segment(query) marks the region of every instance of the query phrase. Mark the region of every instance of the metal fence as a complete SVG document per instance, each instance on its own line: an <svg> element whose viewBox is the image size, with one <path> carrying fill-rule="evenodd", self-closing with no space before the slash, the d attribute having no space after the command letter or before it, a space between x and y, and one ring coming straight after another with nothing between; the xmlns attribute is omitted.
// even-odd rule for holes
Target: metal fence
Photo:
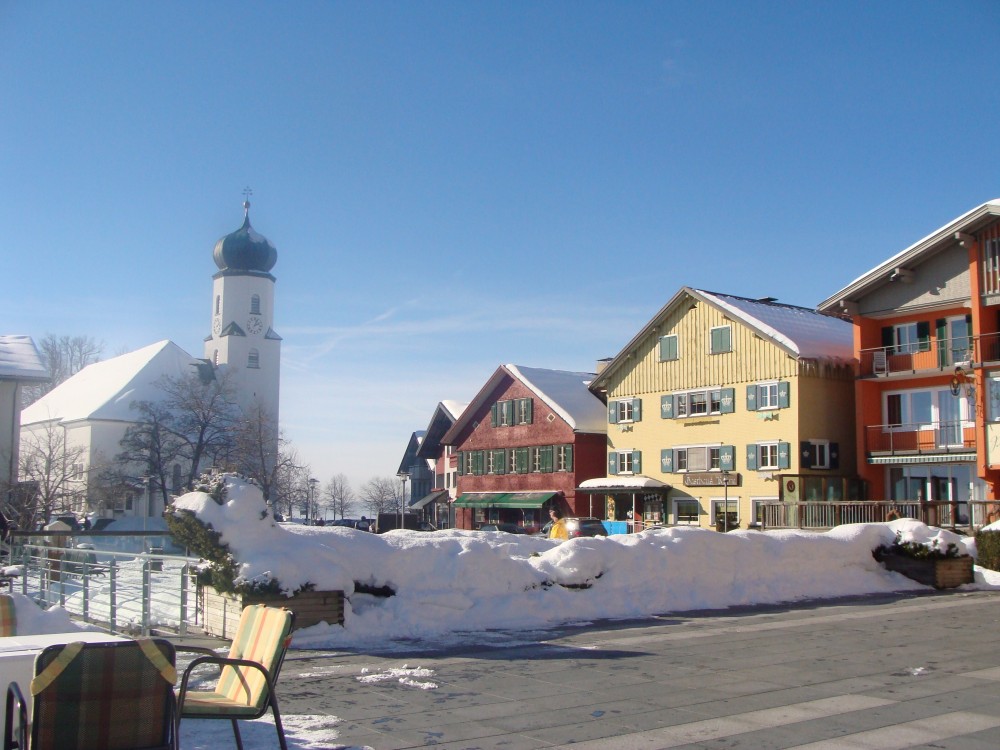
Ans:
<svg viewBox="0 0 1000 750"><path fill-rule="evenodd" d="M975 530L992 521L1000 505L998 501L937 502L931 501L817 501L793 503L789 502L765 503L759 506L762 516L761 520L763 528L819 530L829 529L842 524L887 522L899 518L910 518L921 521L929 525L973 534Z"/></svg>
<svg viewBox="0 0 1000 750"><path fill-rule="evenodd" d="M15 532L10 539L10 565L16 569L15 575L8 576L12 589L29 596L46 607L60 605L74 617L112 632L148 635L155 629L185 634L190 624L198 622L199 616L194 573L198 559L181 554L168 554L161 551L170 538L162 534L117 533L109 544L95 545L83 534L56 534L49 532Z"/></svg>

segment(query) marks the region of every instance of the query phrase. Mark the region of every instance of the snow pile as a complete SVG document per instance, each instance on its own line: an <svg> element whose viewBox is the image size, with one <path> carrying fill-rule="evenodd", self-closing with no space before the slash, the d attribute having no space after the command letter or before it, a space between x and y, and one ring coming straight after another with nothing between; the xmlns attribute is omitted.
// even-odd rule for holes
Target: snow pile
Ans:
<svg viewBox="0 0 1000 750"><path fill-rule="evenodd" d="M347 598L344 626L323 624L296 631L293 646L315 648L349 647L400 639L438 638L465 632L530 629L603 618L640 617L663 613L918 589L925 587L885 569L872 558L872 550L896 540L956 545L974 555L973 540L905 518L886 524L849 524L824 533L797 531L736 531L725 534L698 528L672 527L619 536L575 539L562 543L542 538L501 533L446 530L430 533L400 530L378 535L343 527L316 527L275 523L266 513L260 490L241 479L227 478L227 501L221 506L205 493L190 493L176 500L175 507L189 510L220 533L238 561L243 578L274 577L288 593L310 583L320 590L343 590ZM992 586L992 571L977 572L979 586Z"/></svg>
<svg viewBox="0 0 1000 750"><path fill-rule="evenodd" d="M58 606L45 610L38 606L30 597L16 593L8 594L14 601L16 617L16 633L20 635L65 633L81 630L96 630L96 628L84 627L71 620L69 612Z"/></svg>

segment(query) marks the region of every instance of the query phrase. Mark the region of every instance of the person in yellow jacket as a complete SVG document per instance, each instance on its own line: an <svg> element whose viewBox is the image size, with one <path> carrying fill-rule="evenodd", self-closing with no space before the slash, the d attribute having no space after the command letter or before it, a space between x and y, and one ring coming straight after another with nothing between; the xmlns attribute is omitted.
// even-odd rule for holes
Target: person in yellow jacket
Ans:
<svg viewBox="0 0 1000 750"><path fill-rule="evenodd" d="M548 538L552 539L565 540L569 539L565 519L561 511L556 508L550 508L549 512L551 521Z"/></svg>

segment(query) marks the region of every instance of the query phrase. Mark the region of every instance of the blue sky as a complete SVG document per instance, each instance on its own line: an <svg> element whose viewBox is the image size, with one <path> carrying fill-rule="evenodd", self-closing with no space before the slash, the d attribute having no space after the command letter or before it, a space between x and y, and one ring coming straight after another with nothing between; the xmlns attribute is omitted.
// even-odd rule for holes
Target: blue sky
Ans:
<svg viewBox="0 0 1000 750"><path fill-rule="evenodd" d="M282 419L288 435L320 480L344 472L356 488L370 477L395 474L411 431L424 428L440 399L470 400L499 363L589 371L597 358L614 355L681 285L813 306L875 265L961 213L1000 195L998 69L990 45L1000 26L1000 4L993 2L520 2L77 3L0 1L0 229L3 262L0 331L15 334L87 334L106 342L106 357L168 337L198 357L210 324L214 241L240 226L243 187L253 187L251 222L278 247L276 330L283 336Z"/></svg>

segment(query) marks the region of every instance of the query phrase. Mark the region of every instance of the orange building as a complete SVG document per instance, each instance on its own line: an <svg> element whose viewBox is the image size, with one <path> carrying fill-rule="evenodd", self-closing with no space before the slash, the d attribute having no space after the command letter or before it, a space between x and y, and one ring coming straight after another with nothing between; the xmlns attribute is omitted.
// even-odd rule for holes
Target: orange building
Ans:
<svg viewBox="0 0 1000 750"><path fill-rule="evenodd" d="M917 501L940 507L940 524L986 523L987 517L970 502L997 499L1000 492L1000 283L1000 200L994 200L973 209L875 267L819 305L821 312L847 315L853 320L855 354L860 362L856 388L858 471L868 483L870 500ZM984 515L969 520L969 513Z"/></svg>

